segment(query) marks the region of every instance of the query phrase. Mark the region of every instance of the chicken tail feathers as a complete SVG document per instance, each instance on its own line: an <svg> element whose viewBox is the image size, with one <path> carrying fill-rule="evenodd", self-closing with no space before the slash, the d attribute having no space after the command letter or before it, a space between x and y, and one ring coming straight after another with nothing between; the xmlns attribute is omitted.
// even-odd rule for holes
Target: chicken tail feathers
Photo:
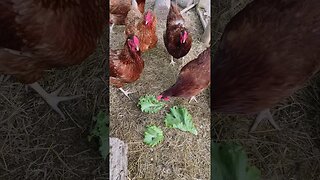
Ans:
<svg viewBox="0 0 320 180"><path fill-rule="evenodd" d="M176 0L171 0L170 12L171 11L172 11L176 14L180 14L180 13L177 2Z"/></svg>

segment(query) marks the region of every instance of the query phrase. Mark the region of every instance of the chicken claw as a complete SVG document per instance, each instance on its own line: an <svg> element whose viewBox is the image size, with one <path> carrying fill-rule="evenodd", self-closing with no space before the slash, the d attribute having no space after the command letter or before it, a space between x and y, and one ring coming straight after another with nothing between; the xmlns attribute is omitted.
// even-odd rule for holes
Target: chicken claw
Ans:
<svg viewBox="0 0 320 180"><path fill-rule="evenodd" d="M192 96L189 101L190 104L193 99L197 104L198 102L195 96Z"/></svg>
<svg viewBox="0 0 320 180"><path fill-rule="evenodd" d="M36 82L28 85L41 95L44 99L52 108L54 110L64 119L65 119L65 116L60 109L59 110L58 104L63 101L67 101L72 100L83 96L81 95L71 96L59 97L58 95L64 86L64 84L61 86L56 90L50 93L48 93L39 85L40 84Z"/></svg>
<svg viewBox="0 0 320 180"><path fill-rule="evenodd" d="M119 90L123 93L125 93L123 94L131 100L131 97L130 99L129 94L131 94L135 92L131 92L128 90L124 90L123 88L119 88Z"/></svg>
<svg viewBox="0 0 320 180"><path fill-rule="evenodd" d="M171 56L171 60L170 64L174 66L176 63L175 64L173 56Z"/></svg>
<svg viewBox="0 0 320 180"><path fill-rule="evenodd" d="M277 125L272 116L272 114L271 114L269 109L268 109L261 111L258 115L253 125L250 129L250 133L251 132L255 131L257 127L262 120L268 120L272 125L275 129L280 130L279 126Z"/></svg>

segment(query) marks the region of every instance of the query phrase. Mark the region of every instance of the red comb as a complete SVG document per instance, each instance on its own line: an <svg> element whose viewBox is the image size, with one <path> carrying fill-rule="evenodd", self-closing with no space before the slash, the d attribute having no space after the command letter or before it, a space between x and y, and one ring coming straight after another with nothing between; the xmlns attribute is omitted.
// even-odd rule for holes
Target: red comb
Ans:
<svg viewBox="0 0 320 180"><path fill-rule="evenodd" d="M183 38L186 39L187 39L188 32L186 31L184 31Z"/></svg>
<svg viewBox="0 0 320 180"><path fill-rule="evenodd" d="M133 40L134 44L139 45L139 40L136 35L135 37L134 35Z"/></svg>
<svg viewBox="0 0 320 180"><path fill-rule="evenodd" d="M147 24L148 23L152 21L152 15L150 11L148 11L145 16L145 20Z"/></svg>

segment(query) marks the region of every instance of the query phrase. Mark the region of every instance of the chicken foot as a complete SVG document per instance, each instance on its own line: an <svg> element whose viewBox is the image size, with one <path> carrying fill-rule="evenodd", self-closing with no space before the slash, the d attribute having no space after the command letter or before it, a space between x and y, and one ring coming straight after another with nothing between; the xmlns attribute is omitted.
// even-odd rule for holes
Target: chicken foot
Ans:
<svg viewBox="0 0 320 180"><path fill-rule="evenodd" d="M268 120L272 125L275 129L280 130L279 126L276 123L273 118L271 113L269 109L267 109L262 111L258 114L258 115L253 125L250 129L250 133L251 132L255 131L257 127L262 120Z"/></svg>
<svg viewBox="0 0 320 180"><path fill-rule="evenodd" d="M173 56L171 56L171 60L170 64L174 66L176 63L174 60Z"/></svg>
<svg viewBox="0 0 320 180"><path fill-rule="evenodd" d="M43 97L46 102L50 105L52 109L56 111L64 120L65 118L65 116L60 109L59 110L58 104L63 101L67 101L72 100L77 98L82 97L82 95L70 96L63 97L59 97L58 95L64 86L64 85L61 86L56 90L50 93L48 93L40 86L38 82L34 82L36 83L28 84L28 86L30 86L32 88Z"/></svg>
<svg viewBox="0 0 320 180"><path fill-rule="evenodd" d="M197 104L198 102L195 96L192 96L189 101L190 104L193 99Z"/></svg>
<svg viewBox="0 0 320 180"><path fill-rule="evenodd" d="M131 94L135 92L131 92L128 90L124 90L123 88L119 88L119 90L123 93L125 93L123 94L131 100L131 97L130 99L129 94Z"/></svg>

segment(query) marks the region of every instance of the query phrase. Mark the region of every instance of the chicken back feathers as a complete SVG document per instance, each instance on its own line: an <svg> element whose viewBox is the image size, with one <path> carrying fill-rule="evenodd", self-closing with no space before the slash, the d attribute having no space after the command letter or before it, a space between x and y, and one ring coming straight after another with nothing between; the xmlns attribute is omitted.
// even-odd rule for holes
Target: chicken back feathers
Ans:
<svg viewBox="0 0 320 180"><path fill-rule="evenodd" d="M180 13L179 9L175 3L171 2L171 5L167 18L166 30L163 36L164 40L165 46L169 54L178 59L184 56L190 51L192 44L192 37L188 30L185 26L185 21ZM181 41L183 40L184 42Z"/></svg>
<svg viewBox="0 0 320 180"><path fill-rule="evenodd" d="M131 1L133 0L110 0L110 6L109 4L110 10L110 18L111 22L117 25L123 25L125 24L125 20L129 11L130 11L131 7ZM138 10L142 13L144 13L145 4L145 0L136 0L138 6Z"/></svg>
<svg viewBox="0 0 320 180"><path fill-rule="evenodd" d="M118 25L123 25L125 24L125 20L127 16L127 14L130 10L131 4L131 0L110 0L110 5L109 3L110 11L110 21L115 24Z"/></svg>
<svg viewBox="0 0 320 180"><path fill-rule="evenodd" d="M197 58L191 61L184 66L181 70L178 76L178 78L175 84L171 87L165 91L160 94L161 99L166 99L171 96L176 97L180 97L189 98L196 95L200 93L209 86L210 82L210 65L211 59L210 52L210 48L207 48L207 49L200 54L199 54Z"/></svg>
<svg viewBox="0 0 320 180"><path fill-rule="evenodd" d="M110 50L109 61L109 66L110 84L114 85L115 87L120 88L126 83L131 83L139 79L141 73L142 73L144 66L144 62L141 57L141 54L139 50L131 49L133 48L129 46L129 43L137 38L136 36L130 35L128 37L124 47L124 49L112 50ZM138 43L134 43L139 47Z"/></svg>
<svg viewBox="0 0 320 180"><path fill-rule="evenodd" d="M14 75L19 80L24 83L32 83L38 80L41 76L44 70L59 67L65 67L81 63L84 60L95 50L98 38L102 35L106 22L106 0L96 0L92 1L82 0L62 0L58 1L40 0L4 0L0 2L0 31L1 35L0 42L0 73Z"/></svg>
<svg viewBox="0 0 320 180"><path fill-rule="evenodd" d="M305 1L297 0L255 0L233 18L226 27L213 61L213 74L212 78L213 86L213 93L211 96L214 111L228 113L254 113L273 106L284 98L289 96L304 85L304 83L320 69L320 53L319 49L320 45L320 1L314 0Z"/></svg>

